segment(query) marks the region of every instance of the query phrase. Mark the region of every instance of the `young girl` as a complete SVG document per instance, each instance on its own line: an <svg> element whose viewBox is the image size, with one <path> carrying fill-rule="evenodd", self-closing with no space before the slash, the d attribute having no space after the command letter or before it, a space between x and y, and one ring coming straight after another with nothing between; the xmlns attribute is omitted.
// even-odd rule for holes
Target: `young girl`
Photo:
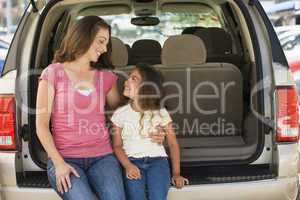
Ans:
<svg viewBox="0 0 300 200"><path fill-rule="evenodd" d="M114 125L113 144L114 152L124 168L126 173L125 182L127 197L128 200L139 200L146 199L146 187L149 200L165 200L170 186L170 181L176 188L182 188L189 181L180 175L180 157L179 146L176 139L175 133L172 127L172 121L168 113L165 108L161 107L162 87L162 76L156 69L151 66L144 64L138 64L131 72L129 78L125 83L123 94L130 99L130 103L116 110L111 119ZM167 155L163 146L152 142L150 136L152 132L155 132L158 126L162 127L165 131L171 157L172 167L172 177L171 179Z"/></svg>

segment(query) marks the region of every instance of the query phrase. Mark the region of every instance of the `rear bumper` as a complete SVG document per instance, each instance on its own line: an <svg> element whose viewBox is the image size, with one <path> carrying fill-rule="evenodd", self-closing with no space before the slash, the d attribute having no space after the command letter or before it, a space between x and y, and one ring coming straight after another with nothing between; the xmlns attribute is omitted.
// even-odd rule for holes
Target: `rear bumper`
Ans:
<svg viewBox="0 0 300 200"><path fill-rule="evenodd" d="M299 183L298 182L298 177L291 177L289 178L273 179L260 181L244 182L231 183L219 184L212 184L189 186L179 190L172 187L169 192L168 200L180 200L184 199L189 200L246 200L295 200L297 195Z"/></svg>
<svg viewBox="0 0 300 200"><path fill-rule="evenodd" d="M171 188L168 196L168 200L180 200L184 199L189 200L251 200L295 200L297 195L298 187L298 177L290 177L292 178L274 179L260 181L246 182L219 184L208 184L189 186L179 190L180 189ZM1 191L3 200L17 200L21 199L34 200L58 200L60 199L56 193L51 188L47 189L35 188L4 187L3 187Z"/></svg>
<svg viewBox="0 0 300 200"><path fill-rule="evenodd" d="M49 188L44 189L40 188L28 188L10 187L2 187L2 189L0 190L2 193L2 199L0 200L17 200L21 199L32 200L42 200L40 199L47 200L61 200L61 198L55 193L53 189Z"/></svg>
<svg viewBox="0 0 300 200"><path fill-rule="evenodd" d="M236 200L295 200L297 195L299 184L298 172L299 166L299 158L298 144L294 144L292 145L278 145L276 156L278 157L278 171L279 177L277 178L254 181L227 183L192 185L179 190L174 188L170 189L168 197L168 200ZM0 152L0 200L17 200L21 199L32 200L58 200L60 199L53 189L49 188L39 188L17 187L16 178L16 172L22 172L19 161L19 156L15 153L11 152L4 153Z"/></svg>
<svg viewBox="0 0 300 200"><path fill-rule="evenodd" d="M14 186L17 184L16 179L16 172L22 170L20 169L19 169L16 163L17 163L17 157L18 157L16 152L0 152L0 185L5 186L9 185Z"/></svg>

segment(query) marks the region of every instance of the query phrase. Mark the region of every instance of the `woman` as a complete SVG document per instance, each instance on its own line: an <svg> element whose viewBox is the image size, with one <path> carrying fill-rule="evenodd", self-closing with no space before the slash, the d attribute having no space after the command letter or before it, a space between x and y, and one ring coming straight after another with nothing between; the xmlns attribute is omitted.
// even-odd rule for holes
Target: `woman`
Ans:
<svg viewBox="0 0 300 200"><path fill-rule="evenodd" d="M81 19L68 31L60 47L55 53L53 63L46 68L42 73L38 89L37 100L37 114L36 119L37 135L48 155L47 172L50 184L63 199L94 199L94 193L102 200L121 200L125 199L121 172L119 164L113 153L108 132L105 125L104 108L106 101L113 110L119 105L120 99L116 84L117 76L104 68L113 68L109 60L111 52L110 27L105 21L96 16L89 16ZM163 137L157 136L153 136L154 140L159 143ZM51 119L51 133L49 127L50 117Z"/></svg>

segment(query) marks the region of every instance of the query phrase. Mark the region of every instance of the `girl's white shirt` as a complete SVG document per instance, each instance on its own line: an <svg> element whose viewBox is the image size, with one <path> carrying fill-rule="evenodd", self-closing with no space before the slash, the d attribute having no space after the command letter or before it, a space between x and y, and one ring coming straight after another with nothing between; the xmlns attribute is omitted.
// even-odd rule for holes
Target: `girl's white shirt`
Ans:
<svg viewBox="0 0 300 200"><path fill-rule="evenodd" d="M155 111L145 111L143 119L140 124L140 122L142 115L140 112L133 110L130 104L128 104L117 109L112 116L111 120L114 124L122 129L121 135L123 143L123 148L125 152L128 157L140 158L145 157L167 157L166 151L162 145L152 142L150 136L149 138L149 133L158 131L155 129L159 125L163 127L172 121L171 117L165 108Z"/></svg>

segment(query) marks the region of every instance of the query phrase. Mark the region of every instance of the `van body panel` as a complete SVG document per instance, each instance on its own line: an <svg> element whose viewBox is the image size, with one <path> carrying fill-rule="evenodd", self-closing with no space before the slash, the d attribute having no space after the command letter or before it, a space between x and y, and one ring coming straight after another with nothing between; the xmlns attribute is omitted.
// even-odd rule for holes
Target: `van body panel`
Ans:
<svg viewBox="0 0 300 200"><path fill-rule="evenodd" d="M1 183L2 187L11 186L15 186L17 185L16 176L16 170L17 172L15 161L16 163L17 153L15 152L1 152L0 155L0 171L1 169L0 178L0 185Z"/></svg>
<svg viewBox="0 0 300 200"><path fill-rule="evenodd" d="M178 190L174 188L170 189L169 193L168 200L180 200L184 199L195 200L221 200L254 200L252 199L261 200L288 200L295 199L297 194L298 180L294 177L288 177L290 178L274 179L261 181L247 182L236 183L218 184L209 185L189 186L182 189Z"/></svg>
<svg viewBox="0 0 300 200"><path fill-rule="evenodd" d="M8 72L8 73L1 77L0 78L0 94L15 94L15 88L16 72L17 74L16 70L15 70Z"/></svg>
<svg viewBox="0 0 300 200"><path fill-rule="evenodd" d="M278 177L297 177L297 176L299 172L298 170L299 166L299 152L298 147L299 149L299 144L297 143L293 143L295 144L281 144L277 146L277 151L275 151L278 157Z"/></svg>
<svg viewBox="0 0 300 200"><path fill-rule="evenodd" d="M173 187L169 190L168 200L180 200L184 199L193 200L239 200L253 200L254 196L258 200L288 200L295 199L297 194L296 193L298 185L298 180L294 177L289 177L287 178L273 179L261 181L246 182L238 183L214 184L207 184L191 186L188 186L182 189L177 189ZM6 187L2 187L2 192L3 200L16 200L20 199L41 200L39 199L48 200L58 200L60 199L53 189L31 188Z"/></svg>
<svg viewBox="0 0 300 200"><path fill-rule="evenodd" d="M261 130L261 137L265 139L262 143L262 151L247 164L252 165L265 164L275 176L257 181L252 180L228 183L202 184L191 185L179 190L173 187L169 191L168 200L179 200L183 199L194 200L215 200L219 199L226 200L253 200L254 196L256 200L285 200L296 199L299 185L299 174L300 170L299 159L299 152L300 147L298 143L276 143L274 135L275 131L271 129ZM241 21L241 34L245 33L246 43L250 60L252 65L253 74L258 75L253 80L256 84L252 89L251 97L256 96L260 90L263 90L257 102L252 102L257 108L261 106L264 112L260 113L252 108L252 110L256 117L263 121L267 118L271 121L275 119L274 108L274 92L277 86L286 86L295 85L291 74L286 66L282 66L272 61L271 44L270 36L262 18L260 14L252 4L247 0L227 0L232 5ZM39 12L34 11L33 7L29 6L20 25L9 51L7 62L8 68L0 79L0 94L16 94L16 100L21 113L17 114L17 123L22 127L29 124L28 114L32 111L28 110L30 88L30 79L27 78L33 74L28 70L33 69L32 73L40 73L43 67L39 66L35 66L31 61L40 56L39 54L35 55L36 51L33 41L37 41L49 32L42 32L40 36L35 30L48 25L41 20L41 13L47 18L47 13ZM0 200L12 200L23 199L38 200L42 199L47 200L59 200L59 197L52 188L32 187L25 187L17 183L18 175L30 171L44 172L41 166L37 164L36 159L32 156L29 147L30 141L22 141L22 147L21 152L10 152L0 151ZM57 8L63 8L83 2L78 0L65 0L56 4ZM242 5L249 14L244 16L240 7ZM251 22L253 31L253 35L248 30L250 26L246 21ZM84 3L94 4L97 0L90 0ZM131 6L131 2L127 0L122 2ZM38 8L42 11L43 4L39 4ZM116 2L106 1L106 4L113 4ZM35 134L32 129L28 134ZM55 12L50 8L49 12ZM249 16L247 20L245 16ZM259 60L260 63L255 63Z"/></svg>

